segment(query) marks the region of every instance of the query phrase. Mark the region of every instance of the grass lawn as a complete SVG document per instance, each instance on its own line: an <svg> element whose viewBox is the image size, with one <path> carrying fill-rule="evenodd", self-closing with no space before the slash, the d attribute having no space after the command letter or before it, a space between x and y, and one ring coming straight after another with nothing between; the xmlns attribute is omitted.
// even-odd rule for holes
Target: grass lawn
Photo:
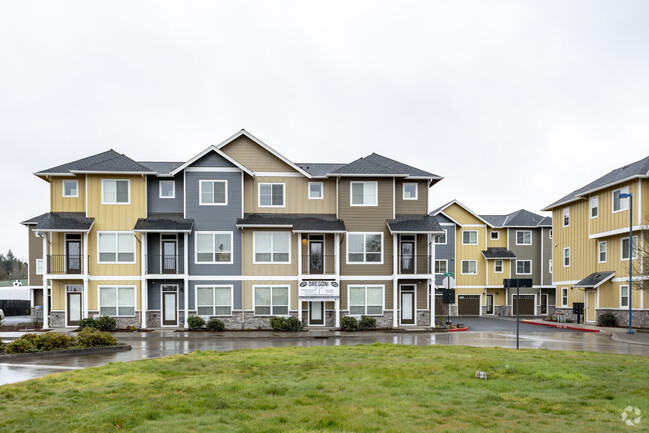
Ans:
<svg viewBox="0 0 649 433"><path fill-rule="evenodd" d="M305 348L288 347L228 352L200 352L155 360L111 364L104 367L65 372L26 382L0 387L0 432L95 432L99 431L206 432L296 432L319 431L357 432L458 431L538 432L559 431L607 432L618 431L649 431L649 358L606 354L450 346L401 346L377 344L369 346L315 347ZM628 428L621 419L621 411L629 405L639 407L645 416L639 425ZM488 371L488 381L473 378L477 369Z"/></svg>

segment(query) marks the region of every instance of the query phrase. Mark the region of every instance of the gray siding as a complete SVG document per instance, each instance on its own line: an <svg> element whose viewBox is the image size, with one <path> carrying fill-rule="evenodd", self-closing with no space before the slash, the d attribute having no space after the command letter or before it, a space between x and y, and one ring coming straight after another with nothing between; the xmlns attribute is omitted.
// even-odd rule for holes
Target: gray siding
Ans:
<svg viewBox="0 0 649 433"><path fill-rule="evenodd" d="M242 298L241 294L242 288L242 281L231 280L229 281L189 281L190 288L189 295L189 310L196 310L196 305L195 301L196 295L196 286L233 286L232 310L241 310L242 306Z"/></svg>
<svg viewBox="0 0 649 433"><path fill-rule="evenodd" d="M508 228L508 235L510 240L509 245L510 249L517 257L513 264L512 273L512 278L532 278L534 285L540 285L541 281L541 236L540 229L530 228ZM532 245L516 245L516 231L532 231ZM532 260L532 275L524 274L518 274L516 262L520 260Z"/></svg>
<svg viewBox="0 0 649 433"><path fill-rule="evenodd" d="M442 228L447 231L447 240L446 244L435 244L435 260L447 260L447 266L448 272L456 273L455 264L455 247L456 227L453 222L442 215L435 216L441 225L442 223ZM435 282L436 286L441 286L444 275L435 275ZM444 225L446 224L454 224L452 225Z"/></svg>
<svg viewBox="0 0 649 433"><path fill-rule="evenodd" d="M192 167L235 167L232 163L216 153L212 151L202 157L198 160L191 164Z"/></svg>
<svg viewBox="0 0 649 433"><path fill-rule="evenodd" d="M149 273L154 274L161 274L161 233L147 233L147 268ZM184 273L184 256L185 252L184 241L184 233L177 233L177 259L178 273Z"/></svg>
<svg viewBox="0 0 649 433"><path fill-rule="evenodd" d="M166 284L178 286L178 310L180 311L184 309L184 280L174 279L176 280L148 280L147 296L148 310L161 310L161 286Z"/></svg>
<svg viewBox="0 0 649 433"><path fill-rule="evenodd" d="M549 262L552 258L552 254L553 248L552 240L549 235L551 228L541 228L543 247L543 264L542 268L543 276L543 286L552 286L552 275L549 271Z"/></svg>
<svg viewBox="0 0 649 433"><path fill-rule="evenodd" d="M182 173L172 178L159 178L155 176L147 176L147 213L183 213L183 177ZM162 180L175 180L175 198L171 199L167 198L160 198L159 193L159 182Z"/></svg>

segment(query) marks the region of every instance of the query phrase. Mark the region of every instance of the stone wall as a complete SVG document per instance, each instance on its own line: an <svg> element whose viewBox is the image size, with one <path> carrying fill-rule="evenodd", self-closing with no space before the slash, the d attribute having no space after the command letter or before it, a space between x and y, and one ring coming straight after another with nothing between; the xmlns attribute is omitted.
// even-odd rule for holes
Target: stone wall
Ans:
<svg viewBox="0 0 649 433"><path fill-rule="evenodd" d="M57 312L53 311L51 312L50 313L50 328L60 328L65 327L65 312Z"/></svg>
<svg viewBox="0 0 649 433"><path fill-rule="evenodd" d="M596 311L597 323L599 323L599 316L605 313L611 313L616 317L618 326L627 327L628 329L629 321L629 310L617 310L598 309ZM635 311L635 309L632 313L632 328L649 328L649 310L641 310Z"/></svg>
<svg viewBox="0 0 649 433"><path fill-rule="evenodd" d="M430 311L426 310L418 310L417 313L417 323L416 321L417 326L424 326L429 327L430 325Z"/></svg>

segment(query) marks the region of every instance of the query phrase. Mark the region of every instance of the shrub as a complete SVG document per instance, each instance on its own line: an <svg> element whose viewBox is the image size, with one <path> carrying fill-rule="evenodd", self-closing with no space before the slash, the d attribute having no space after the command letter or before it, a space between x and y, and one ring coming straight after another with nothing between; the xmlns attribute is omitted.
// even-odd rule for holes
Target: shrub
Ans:
<svg viewBox="0 0 649 433"><path fill-rule="evenodd" d="M190 330L198 330L205 326L205 321L202 317L198 316L192 316L187 319L188 325Z"/></svg>
<svg viewBox="0 0 649 433"><path fill-rule="evenodd" d="M223 321L219 319L213 318L207 322L206 326L209 331L218 332L224 331L225 329L225 325Z"/></svg>
<svg viewBox="0 0 649 433"><path fill-rule="evenodd" d="M354 331L358 329L358 322L356 318L352 316L346 316L342 318L341 323L341 330L344 331Z"/></svg>
<svg viewBox="0 0 649 433"><path fill-rule="evenodd" d="M364 331L377 328L376 327L376 320L374 317L362 316L361 319L358 324L358 330L363 331Z"/></svg>
<svg viewBox="0 0 649 433"><path fill-rule="evenodd" d="M36 344L38 338L38 334L25 334L20 337L12 342L8 343L5 347L5 352L9 354L32 352L38 351Z"/></svg>
<svg viewBox="0 0 649 433"><path fill-rule="evenodd" d="M96 328L101 331L111 331L115 330L117 326L116 321L113 317L108 316L104 315L97 319L96 320Z"/></svg>
<svg viewBox="0 0 649 433"><path fill-rule="evenodd" d="M96 320L91 317L79 320L79 324L78 325L80 329L83 329L88 327L93 328L97 328Z"/></svg>
<svg viewBox="0 0 649 433"><path fill-rule="evenodd" d="M53 332L47 332L39 335L35 342L36 348L43 351L48 351L67 348L72 347L75 343L75 339L72 337L65 334Z"/></svg>
<svg viewBox="0 0 649 433"><path fill-rule="evenodd" d="M281 331L285 330L286 326L286 318L282 316L275 316L270 318L270 325L272 329L277 331Z"/></svg>
<svg viewBox="0 0 649 433"><path fill-rule="evenodd" d="M598 324L599 326L608 327L614 327L618 325L616 316L611 313L602 313L598 318Z"/></svg>
<svg viewBox="0 0 649 433"><path fill-rule="evenodd" d="M79 332L77 339L77 344L82 347L90 347L113 346L117 344L117 342L114 336L107 332L98 330L93 328L86 328Z"/></svg>
<svg viewBox="0 0 649 433"><path fill-rule="evenodd" d="M129 331L133 332L137 331L137 327L132 325L128 325L127 327L126 325L126 330Z"/></svg>
<svg viewBox="0 0 649 433"><path fill-rule="evenodd" d="M296 332L301 330L302 328L302 324L300 320L296 317L292 316L288 318L287 318L285 322L285 330L287 331Z"/></svg>

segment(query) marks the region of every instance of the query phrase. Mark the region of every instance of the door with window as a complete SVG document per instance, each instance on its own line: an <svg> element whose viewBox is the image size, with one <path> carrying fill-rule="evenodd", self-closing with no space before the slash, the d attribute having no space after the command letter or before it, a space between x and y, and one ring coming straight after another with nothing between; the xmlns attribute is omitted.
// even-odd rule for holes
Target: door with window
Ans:
<svg viewBox="0 0 649 433"><path fill-rule="evenodd" d="M494 314L494 295L492 294L486 296L486 304L487 302L486 309L486 314Z"/></svg>
<svg viewBox="0 0 649 433"><path fill-rule="evenodd" d="M66 265L66 274L81 274L81 234L68 234L65 239L66 257L65 263Z"/></svg>
<svg viewBox="0 0 649 433"><path fill-rule="evenodd" d="M309 274L324 274L324 257L323 253L324 247L323 236L316 237L311 237L309 240Z"/></svg>
<svg viewBox="0 0 649 433"><path fill-rule="evenodd" d="M401 318L400 323L403 325L415 325L415 285L402 285L401 288L401 293L400 297L401 305Z"/></svg>
<svg viewBox="0 0 649 433"><path fill-rule="evenodd" d="M67 285L66 288L66 299L67 309L66 314L67 322L67 326L77 326L79 322L82 317L82 296L83 286L79 285Z"/></svg>
<svg viewBox="0 0 649 433"><path fill-rule="evenodd" d="M541 314L543 315L548 314L548 295L546 294L542 294L541 297Z"/></svg>
<svg viewBox="0 0 649 433"><path fill-rule="evenodd" d="M175 235L162 235L161 243L162 257L162 274L177 274L177 239Z"/></svg>
<svg viewBox="0 0 649 433"><path fill-rule="evenodd" d="M177 298L178 286L174 285L164 285L160 288L162 289L162 326L177 326Z"/></svg>
<svg viewBox="0 0 649 433"><path fill-rule="evenodd" d="M309 324L311 325L320 326L325 324L324 319L324 302L320 301L315 301L308 303L310 304L309 313Z"/></svg>
<svg viewBox="0 0 649 433"><path fill-rule="evenodd" d="M406 274L411 274L415 273L415 247L414 236L402 236L401 247L401 273Z"/></svg>

